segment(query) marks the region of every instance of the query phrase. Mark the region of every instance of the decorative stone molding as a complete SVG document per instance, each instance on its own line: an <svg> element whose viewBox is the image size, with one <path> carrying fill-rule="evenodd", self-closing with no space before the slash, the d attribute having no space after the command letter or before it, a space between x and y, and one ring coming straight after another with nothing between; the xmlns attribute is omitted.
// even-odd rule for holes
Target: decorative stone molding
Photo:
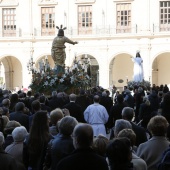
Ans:
<svg viewBox="0 0 170 170"><path fill-rule="evenodd" d="M14 6L18 6L19 4L18 0L0 0L0 7L4 7L8 6L9 7Z"/></svg>
<svg viewBox="0 0 170 170"><path fill-rule="evenodd" d="M78 4L91 4L96 2L96 0L75 0L75 3Z"/></svg>
<svg viewBox="0 0 170 170"><path fill-rule="evenodd" d="M113 2L122 2L126 3L127 2L131 2L135 0L113 0Z"/></svg>
<svg viewBox="0 0 170 170"><path fill-rule="evenodd" d="M39 6L44 5L57 5L58 3L58 1L56 0L39 0L38 5L41 5Z"/></svg>

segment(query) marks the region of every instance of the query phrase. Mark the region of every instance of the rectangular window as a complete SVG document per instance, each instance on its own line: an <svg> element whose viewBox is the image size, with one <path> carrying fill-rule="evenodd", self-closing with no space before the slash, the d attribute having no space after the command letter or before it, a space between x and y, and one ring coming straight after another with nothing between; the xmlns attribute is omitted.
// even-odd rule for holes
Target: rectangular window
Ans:
<svg viewBox="0 0 170 170"><path fill-rule="evenodd" d="M42 28L41 34L42 36L46 36L55 35L55 8L53 7L42 7L41 10L41 30Z"/></svg>
<svg viewBox="0 0 170 170"><path fill-rule="evenodd" d="M161 1L160 4L160 31L170 31L170 2L166 1Z"/></svg>
<svg viewBox="0 0 170 170"><path fill-rule="evenodd" d="M119 33L130 33L131 31L131 4L129 3L120 3L122 4L118 4L116 5L117 15L117 25L116 32Z"/></svg>
<svg viewBox="0 0 170 170"><path fill-rule="evenodd" d="M3 9L2 10L2 26L3 36L6 37L11 37L16 36L16 9L14 8L5 8Z"/></svg>
<svg viewBox="0 0 170 170"><path fill-rule="evenodd" d="M87 5L85 6L78 6L78 34L91 34L92 32L92 7L91 5Z"/></svg>

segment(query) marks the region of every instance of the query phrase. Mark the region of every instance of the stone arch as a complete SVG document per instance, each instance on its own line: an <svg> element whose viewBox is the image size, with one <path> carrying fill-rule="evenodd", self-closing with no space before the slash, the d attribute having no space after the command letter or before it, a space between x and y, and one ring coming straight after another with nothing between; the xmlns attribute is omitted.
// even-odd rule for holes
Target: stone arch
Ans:
<svg viewBox="0 0 170 170"><path fill-rule="evenodd" d="M82 60L86 57L89 58L90 63L90 67L88 69L88 73L90 76L92 80L91 81L91 85L92 87L100 85L99 84L99 70L98 72L99 68L99 64L96 58L90 54L88 53L82 53L77 55L77 60L79 60L84 61Z"/></svg>
<svg viewBox="0 0 170 170"><path fill-rule="evenodd" d="M5 88L11 90L15 90L13 89L17 90L21 89L23 84L22 79L22 65L19 59L13 56L9 55L5 55L1 57L0 60L1 65L0 68L1 69L3 70L3 74L2 71L0 77L2 77L3 81L4 84L2 88Z"/></svg>
<svg viewBox="0 0 170 170"><path fill-rule="evenodd" d="M155 54L153 58L152 56L151 62L153 65L154 60L160 55L166 53L170 53L170 51L168 50L164 50L166 51L162 51Z"/></svg>
<svg viewBox="0 0 170 170"><path fill-rule="evenodd" d="M154 58L152 62L152 74L151 74L152 76L151 81L152 79L152 84L158 85L158 86L162 84L167 84L170 88L170 78L167 73L170 71L169 65L170 63L170 52L162 52L164 53L160 53L155 57Z"/></svg>
<svg viewBox="0 0 170 170"><path fill-rule="evenodd" d="M113 56L109 58L109 62L111 65L112 60L117 56L122 54L126 54L130 56L134 56L135 55L126 51L121 51L123 52L118 52L114 54L110 55Z"/></svg>
<svg viewBox="0 0 170 170"><path fill-rule="evenodd" d="M96 61L99 66L99 62L97 57L95 57L95 55L89 52L83 52L81 53L77 53L76 56L80 58L84 56L85 55L92 57L96 60ZM73 57L72 61L72 63L74 59Z"/></svg>
<svg viewBox="0 0 170 170"><path fill-rule="evenodd" d="M52 55L47 54L43 54L41 55L40 56L36 58L35 63L35 67L38 68L39 68L39 63L41 60L45 60L47 56L47 60L51 68L54 68L55 65L53 60L51 56Z"/></svg>
<svg viewBox="0 0 170 170"><path fill-rule="evenodd" d="M110 86L114 85L121 90L122 90L123 86L127 85L127 82L133 80L133 63L132 58L131 60L132 55L128 53L122 52L123 53L118 53L114 55L112 59L110 60L109 69L109 82ZM122 80L122 82L120 81L118 80Z"/></svg>

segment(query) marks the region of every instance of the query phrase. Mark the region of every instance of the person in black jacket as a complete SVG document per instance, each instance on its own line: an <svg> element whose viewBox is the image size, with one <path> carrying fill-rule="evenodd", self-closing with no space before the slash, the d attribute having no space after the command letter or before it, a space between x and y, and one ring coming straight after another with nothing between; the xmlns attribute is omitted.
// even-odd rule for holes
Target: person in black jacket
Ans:
<svg viewBox="0 0 170 170"><path fill-rule="evenodd" d="M122 117L121 113L122 113L123 108L127 106L127 105L124 101L123 95L121 94L120 93L117 97L117 103L114 104L111 108L109 114L109 118L107 123L107 127L110 128L114 127L115 123L115 122L117 119L121 119Z"/></svg>
<svg viewBox="0 0 170 170"><path fill-rule="evenodd" d="M135 114L135 122L139 123L137 122L139 122L138 115L139 117L139 112L140 104L144 103L143 102L144 92L142 87L139 87L135 96L135 107L136 105Z"/></svg>
<svg viewBox="0 0 170 170"><path fill-rule="evenodd" d="M51 110L51 108L45 104L47 99L46 98L44 95L41 95L39 99L39 101L41 106L41 110L49 112L47 113L49 114Z"/></svg>
<svg viewBox="0 0 170 170"><path fill-rule="evenodd" d="M76 95L74 94L70 94L69 97L70 102L62 107L64 108L62 109L66 109L65 108L69 110L70 114L70 116L71 116L77 119L78 122L82 122L83 124L85 122L82 110L80 105L79 105L75 103L76 99Z"/></svg>
<svg viewBox="0 0 170 170"><path fill-rule="evenodd" d="M157 94L155 90L151 90L151 92L148 97L149 102L150 100L151 109L152 107L152 112L155 112L153 111L157 112L159 107L159 99Z"/></svg>
<svg viewBox="0 0 170 170"><path fill-rule="evenodd" d="M15 112L10 113L10 117L9 118L10 120L14 120L18 122L27 129L28 132L29 130L29 116L24 113L25 108L25 104L22 102L18 102L15 107Z"/></svg>
<svg viewBox="0 0 170 170"><path fill-rule="evenodd" d="M162 116L164 116L170 124L170 92L169 92L167 93L166 93L164 97L162 103L161 101L160 107L162 110Z"/></svg>
<svg viewBox="0 0 170 170"><path fill-rule="evenodd" d="M128 107L134 108L134 104L135 104L134 98L131 94L131 92L128 88L127 90L126 88L124 101L127 103Z"/></svg>
<svg viewBox="0 0 170 170"><path fill-rule="evenodd" d="M136 136L136 141L135 145L138 146L140 146L138 145L147 141L147 139L146 132L144 128L140 127L133 122L132 121L132 120L134 116L134 114L135 114L133 109L129 107L125 107L122 111L122 118L129 121L130 122L132 126L132 130L135 132Z"/></svg>
<svg viewBox="0 0 170 170"><path fill-rule="evenodd" d="M141 126L145 128L146 129L147 129L147 125L149 122L152 116L152 110L150 102L147 97L145 97L143 98L143 102L140 106L139 111L139 121L141 122Z"/></svg>
<svg viewBox="0 0 170 170"><path fill-rule="evenodd" d="M55 138L50 141L48 145L45 161L44 166L44 168L49 169L49 168L52 170L56 170L57 165L59 161L70 154L74 151L73 140L71 136L72 133L74 128L78 123L76 119L70 116L66 116L59 121L58 126L59 133L55 136Z"/></svg>
<svg viewBox="0 0 170 170"><path fill-rule="evenodd" d="M100 99L100 104L104 106L106 109L109 114L109 112L110 110L113 105L113 100L112 102L111 97L108 96L105 90L103 93L102 91L102 95Z"/></svg>
<svg viewBox="0 0 170 170"><path fill-rule="evenodd" d="M76 101L76 104L80 105L82 109L82 112L84 112L87 107L91 104L91 100L87 94L86 94L85 90L81 89L79 95L77 95L76 99L75 103Z"/></svg>
<svg viewBox="0 0 170 170"><path fill-rule="evenodd" d="M51 109L52 110L53 110L59 107L58 102L57 91L53 91L52 94L51 98L49 99L48 104Z"/></svg>
<svg viewBox="0 0 170 170"><path fill-rule="evenodd" d="M57 170L108 170L108 165L105 158L97 154L91 147L93 143L93 130L91 126L87 124L81 123L75 126L73 133L73 142L75 149L75 150L72 154L67 157L66 157L59 162L57 166Z"/></svg>
<svg viewBox="0 0 170 170"><path fill-rule="evenodd" d="M106 152L106 154L108 158L109 162L110 170L133 170L133 164L131 163L132 157L131 144L129 139L124 137L119 137L121 138L116 138L110 141L110 142L107 147Z"/></svg>

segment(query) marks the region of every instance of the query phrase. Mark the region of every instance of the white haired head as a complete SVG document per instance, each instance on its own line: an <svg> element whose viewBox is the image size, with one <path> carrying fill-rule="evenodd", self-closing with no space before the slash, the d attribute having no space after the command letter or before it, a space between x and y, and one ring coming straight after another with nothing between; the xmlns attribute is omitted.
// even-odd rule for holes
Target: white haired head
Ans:
<svg viewBox="0 0 170 170"><path fill-rule="evenodd" d="M114 134L116 138L118 134L121 130L126 129L132 129L132 126L130 122L126 120L122 119L118 119L118 121L117 119L115 123Z"/></svg>
<svg viewBox="0 0 170 170"><path fill-rule="evenodd" d="M23 126L19 126L21 127L16 127L12 132L12 136L15 142L24 141L25 138L28 133L25 127Z"/></svg>

